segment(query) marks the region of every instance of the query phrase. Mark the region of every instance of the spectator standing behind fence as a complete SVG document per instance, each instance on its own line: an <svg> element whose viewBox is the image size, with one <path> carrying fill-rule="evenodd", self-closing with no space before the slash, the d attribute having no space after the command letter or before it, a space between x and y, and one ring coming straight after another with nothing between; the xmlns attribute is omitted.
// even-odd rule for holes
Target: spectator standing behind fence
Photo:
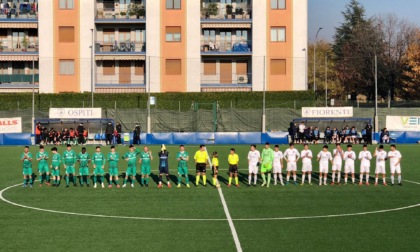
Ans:
<svg viewBox="0 0 420 252"><path fill-rule="evenodd" d="M366 144L368 144L372 145L372 126L369 122L369 124L367 124L365 128L366 130Z"/></svg>
<svg viewBox="0 0 420 252"><path fill-rule="evenodd" d="M38 122L35 129L36 141L35 143L38 144L42 143L41 142L41 137L42 127L40 122Z"/></svg>
<svg viewBox="0 0 420 252"><path fill-rule="evenodd" d="M298 131L299 141L300 143L304 143L305 134L304 133L306 127L305 126L304 122L302 121L300 125L299 126L299 133Z"/></svg>
<svg viewBox="0 0 420 252"><path fill-rule="evenodd" d="M84 144L84 139L83 132L84 130L83 123L80 123L77 128L76 133L77 131L78 140L78 144L80 145Z"/></svg>
<svg viewBox="0 0 420 252"><path fill-rule="evenodd" d="M136 126L133 132L134 133L133 136L133 144L141 144L140 133L141 135L141 129L139 124L137 123L136 122Z"/></svg>
<svg viewBox="0 0 420 252"><path fill-rule="evenodd" d="M120 122L117 122L116 127L116 132L117 132L116 136L117 136L116 140L117 144L122 144L121 140L122 132L122 126Z"/></svg>
<svg viewBox="0 0 420 252"><path fill-rule="evenodd" d="M317 144L320 137L320 133L318 127L315 127L314 131L313 129L313 140L314 144Z"/></svg>
<svg viewBox="0 0 420 252"><path fill-rule="evenodd" d="M324 145L326 143L330 144L328 143L331 143L332 139L332 132L330 127L329 126L327 127L326 128L324 132L324 143L323 141Z"/></svg>
<svg viewBox="0 0 420 252"><path fill-rule="evenodd" d="M297 127L296 123L292 122L291 121L290 125L289 129L288 129L290 137L291 137L291 143L295 143L297 131Z"/></svg>
<svg viewBox="0 0 420 252"><path fill-rule="evenodd" d="M112 140L114 132L114 127L111 122L108 122L108 124L105 131L106 141L107 146L109 144L111 145L112 144Z"/></svg>

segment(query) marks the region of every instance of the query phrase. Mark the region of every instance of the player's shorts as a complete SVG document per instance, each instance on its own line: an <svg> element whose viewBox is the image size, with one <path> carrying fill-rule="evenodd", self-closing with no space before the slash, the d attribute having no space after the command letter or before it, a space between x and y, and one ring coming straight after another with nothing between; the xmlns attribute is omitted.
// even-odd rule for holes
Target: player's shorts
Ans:
<svg viewBox="0 0 420 252"><path fill-rule="evenodd" d="M23 169L23 175L32 175L33 173L33 172L31 167L26 167L24 168Z"/></svg>
<svg viewBox="0 0 420 252"><path fill-rule="evenodd" d="M40 164L42 165L38 165L38 170L40 174L49 172L49 169L48 164Z"/></svg>
<svg viewBox="0 0 420 252"><path fill-rule="evenodd" d="M396 165L390 165L390 170L392 175L393 174L395 173L400 174L401 172L401 166L399 165L394 166Z"/></svg>
<svg viewBox="0 0 420 252"><path fill-rule="evenodd" d="M261 173L271 172L272 170L272 164L270 163L266 164L262 164L261 167Z"/></svg>
<svg viewBox="0 0 420 252"><path fill-rule="evenodd" d="M118 176L119 172L117 167L112 167L114 168L109 168L109 175L112 176Z"/></svg>
<svg viewBox="0 0 420 252"><path fill-rule="evenodd" d="M105 173L105 172L102 166L96 166L96 167L93 172L94 175L104 175Z"/></svg>
<svg viewBox="0 0 420 252"><path fill-rule="evenodd" d="M168 166L164 167L159 167L159 173L162 174L169 174L169 170Z"/></svg>
<svg viewBox="0 0 420 252"><path fill-rule="evenodd" d="M126 176L136 176L137 170L136 172L136 167L134 164L133 166L129 166L126 170Z"/></svg>
<svg viewBox="0 0 420 252"><path fill-rule="evenodd" d="M216 166L212 166L212 170L214 175L217 175L218 173L218 168L220 167Z"/></svg>
<svg viewBox="0 0 420 252"><path fill-rule="evenodd" d="M249 173L258 174L258 168L257 163L251 163L250 161L249 166Z"/></svg>
<svg viewBox="0 0 420 252"><path fill-rule="evenodd" d="M281 173L282 171L282 167L279 165L273 165L273 173Z"/></svg>
<svg viewBox="0 0 420 252"><path fill-rule="evenodd" d="M319 172L322 173L328 173L328 163L319 163Z"/></svg>
<svg viewBox="0 0 420 252"><path fill-rule="evenodd" d="M237 164L233 165L229 164L229 173L238 173L238 165Z"/></svg>
<svg viewBox="0 0 420 252"><path fill-rule="evenodd" d="M199 172L206 172L206 164L204 163L197 163L196 166L196 170L197 174Z"/></svg>
<svg viewBox="0 0 420 252"><path fill-rule="evenodd" d="M81 176L85 176L89 175L89 168L87 167L80 167L79 170L79 175Z"/></svg>
<svg viewBox="0 0 420 252"><path fill-rule="evenodd" d="M386 174L386 172L385 165L380 165L380 164L378 165L377 163L375 170L375 174Z"/></svg>
<svg viewBox="0 0 420 252"><path fill-rule="evenodd" d="M60 176L60 170L59 169L55 170L57 169L52 169L51 174L53 176Z"/></svg>
<svg viewBox="0 0 420 252"><path fill-rule="evenodd" d="M360 173L370 173L370 166L360 166Z"/></svg>
<svg viewBox="0 0 420 252"><path fill-rule="evenodd" d="M178 174L181 175L186 175L187 177L188 173L188 168L186 167L178 167Z"/></svg>
<svg viewBox="0 0 420 252"><path fill-rule="evenodd" d="M333 163L332 167L332 171L341 171L342 168L342 164Z"/></svg>
<svg viewBox="0 0 420 252"><path fill-rule="evenodd" d="M142 165L141 168L141 174L144 175L150 175L151 171L151 169L150 165Z"/></svg>
<svg viewBox="0 0 420 252"><path fill-rule="evenodd" d="M75 168L76 167L72 166L67 165L66 168L66 174L75 174Z"/></svg>
<svg viewBox="0 0 420 252"><path fill-rule="evenodd" d="M312 172L312 164L310 163L303 163L302 168L302 172Z"/></svg>
<svg viewBox="0 0 420 252"><path fill-rule="evenodd" d="M288 162L287 165L287 171L297 171L297 166L296 162Z"/></svg>
<svg viewBox="0 0 420 252"><path fill-rule="evenodd" d="M346 174L351 173L355 173L354 165L345 165L344 170Z"/></svg>

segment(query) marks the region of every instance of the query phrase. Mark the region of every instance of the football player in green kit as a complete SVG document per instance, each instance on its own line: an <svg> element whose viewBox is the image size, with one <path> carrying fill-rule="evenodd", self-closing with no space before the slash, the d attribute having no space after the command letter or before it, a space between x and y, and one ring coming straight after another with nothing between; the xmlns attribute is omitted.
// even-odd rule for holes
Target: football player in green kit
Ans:
<svg viewBox="0 0 420 252"><path fill-rule="evenodd" d="M267 186L267 188L269 187L270 183L272 170L272 166L274 159L274 153L273 149L270 148L270 145L267 141L265 144L265 148L262 150L260 159L261 165L261 175L263 179L263 184L260 186ZM266 179L266 173L268 173L268 178L266 182Z"/></svg>
<svg viewBox="0 0 420 252"><path fill-rule="evenodd" d="M58 148L54 147L51 149L52 153L52 162L51 167L52 171L51 173L53 177L53 186L54 186L58 187L60 183L60 172L59 167L61 163L61 157L59 153L58 154L57 149Z"/></svg>
<svg viewBox="0 0 420 252"><path fill-rule="evenodd" d="M128 178L131 178L131 187L134 187L134 185L136 178L136 159L137 153L134 148L134 145L131 144L129 147L129 151L122 156L122 158L128 162L128 167L126 171L126 175L124 179L124 182L122 187L125 189Z"/></svg>
<svg viewBox="0 0 420 252"><path fill-rule="evenodd" d="M62 158L64 163L64 167L66 172L66 185L67 189L69 187L70 175L71 173L73 184L76 188L77 187L76 180L77 175L76 177L75 165L77 157L77 156L74 150L72 150L72 146L69 144L67 144L67 147L63 154Z"/></svg>
<svg viewBox="0 0 420 252"><path fill-rule="evenodd" d="M141 181L143 186L144 184L147 188L148 187L149 179L149 177L151 170L150 162L153 160L152 153L148 148L149 147L145 146L143 151L140 153L139 162L141 165Z"/></svg>
<svg viewBox="0 0 420 252"><path fill-rule="evenodd" d="M186 184L187 187L190 188L188 174L188 169L187 164L189 160L189 156L188 152L185 151L185 149L184 145L180 145L180 150L177 154L176 157L178 161L178 183L177 187L180 188L181 186L182 177L183 175L185 176Z"/></svg>
<svg viewBox="0 0 420 252"><path fill-rule="evenodd" d="M97 178L99 177L100 179L101 187L104 188L104 180L103 182L105 171L104 173L105 157L101 152L101 150L100 146L96 146L96 151L92 156L92 161L94 169L93 175L94 183L94 188L97 188Z"/></svg>
<svg viewBox="0 0 420 252"><path fill-rule="evenodd" d="M88 188L89 186L89 177L88 179L89 174L89 170L88 166L90 162L90 157L88 153L87 154L86 149L87 148L83 147L81 152L79 153L77 157L77 161L79 164L79 181L82 188L84 184L85 181L87 186Z"/></svg>
<svg viewBox="0 0 420 252"><path fill-rule="evenodd" d="M121 188L120 187L118 183L118 165L119 157L118 153L115 152L115 146L111 146L111 151L112 152L108 153L107 160L109 163L109 186L107 187L112 188L112 183L113 177L117 188Z"/></svg>
<svg viewBox="0 0 420 252"><path fill-rule="evenodd" d="M45 172L45 177L46 183L49 187L50 185L50 176L48 164L48 159L49 157L47 152L45 152L44 148L42 145L38 148L40 149L38 153L36 155L36 159L38 162L38 168L40 180L40 186L42 186L43 182L43 175Z"/></svg>
<svg viewBox="0 0 420 252"><path fill-rule="evenodd" d="M29 146L25 146L24 151L23 153L22 153L20 158L23 164L23 183L22 187L27 187L28 181L29 178L29 184L31 188L33 187L32 170L32 160L33 158L32 153L29 152Z"/></svg>

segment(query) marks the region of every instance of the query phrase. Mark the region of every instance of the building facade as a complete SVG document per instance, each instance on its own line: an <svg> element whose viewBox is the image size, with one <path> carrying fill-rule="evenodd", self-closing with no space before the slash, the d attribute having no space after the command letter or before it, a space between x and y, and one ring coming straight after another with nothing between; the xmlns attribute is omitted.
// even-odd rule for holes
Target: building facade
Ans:
<svg viewBox="0 0 420 252"><path fill-rule="evenodd" d="M0 0L0 92L27 92L35 89L42 93L81 92L110 93L146 92L216 92L306 90L307 68L307 0L31 0L24 2L17 0Z"/></svg>

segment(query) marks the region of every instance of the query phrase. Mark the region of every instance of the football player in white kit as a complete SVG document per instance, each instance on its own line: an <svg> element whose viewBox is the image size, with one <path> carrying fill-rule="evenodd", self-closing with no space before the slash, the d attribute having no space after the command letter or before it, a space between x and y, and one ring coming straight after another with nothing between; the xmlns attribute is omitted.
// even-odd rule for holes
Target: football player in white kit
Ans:
<svg viewBox="0 0 420 252"><path fill-rule="evenodd" d="M385 162L387 157L387 153L383 150L383 145L380 145L378 150L378 147L376 147L373 156L376 157L375 179L375 184L373 185L377 186L378 184L378 180L379 174L382 174L383 181L383 185L385 186L387 185L386 180L386 166Z"/></svg>
<svg viewBox="0 0 420 252"><path fill-rule="evenodd" d="M345 179L345 184L347 184L348 178L348 174L351 173L352 177L352 182L354 185L355 181L355 171L354 166L356 157L356 153L352 150L352 145L350 144L348 145L347 146L347 151L343 154L345 162L344 168L345 176L344 181Z"/></svg>
<svg viewBox="0 0 420 252"><path fill-rule="evenodd" d="M302 165L302 180L301 185L304 185L305 177L306 173L308 173L308 184L311 185L312 185L311 181L312 165L312 161L313 155L311 150L309 150L308 145L309 144L304 144L304 150L301 151Z"/></svg>
<svg viewBox="0 0 420 252"><path fill-rule="evenodd" d="M360 187L363 183L363 175L367 175L365 176L366 180L366 185L370 186L369 185L369 181L370 165L370 160L372 159L372 155L371 154L367 149L367 144L363 145L363 150L359 153L359 157L358 157L361 162L360 167L360 180L359 185Z"/></svg>
<svg viewBox="0 0 420 252"><path fill-rule="evenodd" d="M336 176L336 172L337 174L337 182L338 186L340 184L341 176L342 162L344 155L343 149L342 149L340 144L337 143L336 145L336 149L333 150L333 156L332 175L332 181L331 185L332 185L336 184L334 183Z"/></svg>
<svg viewBox="0 0 420 252"><path fill-rule="evenodd" d="M298 150L294 148L294 144L290 142L289 147L284 153L284 159L286 160L287 164L287 168L286 185L289 184L290 173L292 172L293 174L294 184L297 185L297 174L296 176L297 168L297 162L299 159L300 155Z"/></svg>
<svg viewBox="0 0 420 252"><path fill-rule="evenodd" d="M279 180L282 186L284 185L282 176L283 158L283 154L279 149L279 145L275 145L274 150L273 170L274 176L274 185L277 185L277 178L279 178Z"/></svg>
<svg viewBox="0 0 420 252"><path fill-rule="evenodd" d="M400 164L402 157L401 153L397 150L396 149L396 145L392 144L391 147L391 151L388 152L388 156L387 156L390 161L391 182L391 186L395 185L394 184L394 176L396 172L398 176L398 182L399 186L402 186L401 177L401 168Z"/></svg>
<svg viewBox="0 0 420 252"><path fill-rule="evenodd" d="M331 154L328 150L328 145L324 145L322 150L318 153L317 158L317 159L319 162L319 184L321 187L322 183L322 178L324 178L324 185L327 185L328 165L329 167L328 161L332 162L333 159Z"/></svg>
<svg viewBox="0 0 420 252"><path fill-rule="evenodd" d="M254 144L252 144L250 148L250 150L248 154L249 175L248 178L248 186L252 185L251 184L252 176L253 173L254 177L254 186L256 185L257 181L258 168L258 164L260 157L260 152L256 149L256 145Z"/></svg>

